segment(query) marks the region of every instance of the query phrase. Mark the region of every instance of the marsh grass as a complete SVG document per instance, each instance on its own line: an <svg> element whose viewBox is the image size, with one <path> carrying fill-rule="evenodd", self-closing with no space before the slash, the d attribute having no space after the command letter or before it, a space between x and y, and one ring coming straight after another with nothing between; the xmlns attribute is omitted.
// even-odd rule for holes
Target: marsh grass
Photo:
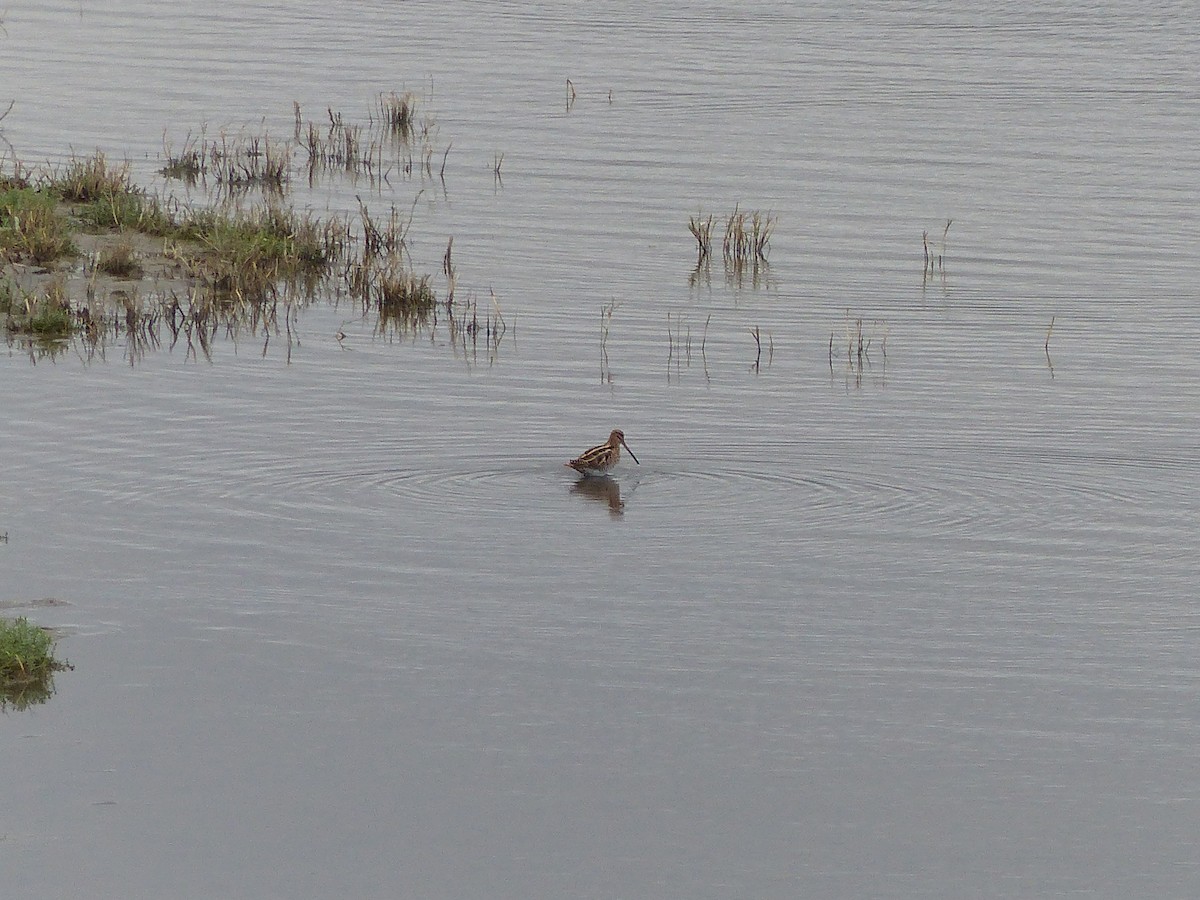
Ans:
<svg viewBox="0 0 1200 900"><path fill-rule="evenodd" d="M267 134L257 135L253 134L230 137L223 134L219 143L214 142L211 152L212 171L218 183L228 188L243 189L258 187L282 194L290 179L291 150L288 144L272 140Z"/></svg>
<svg viewBox="0 0 1200 900"><path fill-rule="evenodd" d="M286 192L291 180L293 141L273 139L267 132L221 132L211 141L202 130L199 136L187 134L178 153L165 135L163 141L163 156L165 163L158 172L166 178L181 181L190 186L206 182L210 177L227 197L258 189L266 196L281 196Z"/></svg>
<svg viewBox="0 0 1200 900"><path fill-rule="evenodd" d="M198 254L181 253L181 257L193 277L239 298L258 299L274 294L279 282L319 278L342 257L348 240L348 230L343 220L335 218L322 222L313 215L299 213L289 207L269 205L246 210L238 208L228 211L205 211L180 224L179 233L198 242L201 248Z"/></svg>
<svg viewBox="0 0 1200 900"><path fill-rule="evenodd" d="M407 253L407 237L420 195L419 192L406 219L401 219L400 214L395 205L391 206L388 216L382 219L377 219L372 216L367 206L359 198L359 220L361 229L362 257L364 261Z"/></svg>
<svg viewBox="0 0 1200 900"><path fill-rule="evenodd" d="M119 195L141 194L140 189L131 181L130 163L110 164L103 152L98 151L89 157L73 157L62 166L49 171L44 179L45 187L56 196L69 203L89 203Z"/></svg>
<svg viewBox="0 0 1200 900"><path fill-rule="evenodd" d="M56 197L48 191L25 187L0 192L0 255L6 261L23 261L44 266L58 259L76 253L76 248L70 234L69 223L58 207Z"/></svg>
<svg viewBox="0 0 1200 900"><path fill-rule="evenodd" d="M46 679L52 672L70 668L68 663L58 661L54 656L55 642L48 632L28 622L27 618L21 617L14 620L0 619L0 682L7 684L21 684Z"/></svg>
<svg viewBox="0 0 1200 900"><path fill-rule="evenodd" d="M478 361L478 353L481 343L491 363L497 359L501 343L510 328L501 310L498 298L493 291L489 291L490 303L481 310L479 302L474 294L469 295L465 301L446 301L443 305L448 317L448 332L451 345L457 353L461 351L470 361Z"/></svg>
<svg viewBox="0 0 1200 900"><path fill-rule="evenodd" d="M144 271L131 239L124 237L111 248L100 252L96 261L96 268L101 272L115 277L127 279L140 278Z"/></svg>
<svg viewBox="0 0 1200 900"><path fill-rule="evenodd" d="M198 138L189 133L185 138L181 149L177 154L164 131L163 144L163 157L166 163L158 172L166 178L183 182L191 186L201 181L208 175L208 148L203 134Z"/></svg>
<svg viewBox="0 0 1200 900"><path fill-rule="evenodd" d="M417 98L413 93L407 91L401 94L393 92L379 94L377 98L376 112L390 134L406 142L413 140L416 130L416 119Z"/></svg>
<svg viewBox="0 0 1200 900"><path fill-rule="evenodd" d="M113 229L132 231L161 236L170 235L175 229L175 224L161 202L156 198L134 191L92 200L73 209L73 217L86 229L94 231L105 231Z"/></svg>
<svg viewBox="0 0 1200 900"><path fill-rule="evenodd" d="M612 322L615 313L621 304L615 299L601 306L600 317L600 370L602 383L612 382L612 374L609 366L608 345Z"/></svg>
<svg viewBox="0 0 1200 900"><path fill-rule="evenodd" d="M400 265L385 265L378 274L374 289L381 320L398 318L410 322L424 321L433 310L437 302L436 294L430 284L430 276L417 274Z"/></svg>
<svg viewBox="0 0 1200 900"><path fill-rule="evenodd" d="M390 182L390 174L397 172L407 178L418 172L422 178L433 176L432 163L438 130L435 120L428 112L418 113L419 101L414 93L379 93L365 123L352 122L340 112L330 108L326 109L327 123L305 122L299 104L295 104L295 141L307 154L309 180L312 185L325 173L344 176L352 180L362 179L376 189ZM449 149L447 145L443 154L440 176L444 178Z"/></svg>
<svg viewBox="0 0 1200 900"><path fill-rule="evenodd" d="M32 173L13 155L8 161L0 160L0 191L8 191L34 187ZM12 172L3 171L4 166L11 166Z"/></svg>
<svg viewBox="0 0 1200 900"><path fill-rule="evenodd" d="M714 222L714 218L711 214L705 217L701 214L689 218L689 229L697 243L697 265L710 258L711 252L711 239Z"/></svg>
<svg viewBox="0 0 1200 900"><path fill-rule="evenodd" d="M44 339L61 339L69 336L73 329L73 318L64 278L58 277L48 283L44 290L26 300L26 308L29 314L28 329L34 335Z"/></svg>
<svg viewBox="0 0 1200 900"><path fill-rule="evenodd" d="M727 280L738 285L742 284L748 271L752 274L754 287L760 286L760 275L765 275L771 237L776 227L776 217L758 210L743 212L738 204L732 213L725 217L722 242L722 254ZM688 280L694 288L702 279L707 280L707 264L711 256L713 235L716 222L713 215L701 213L689 217L688 228L696 242L697 252L696 267Z"/></svg>
<svg viewBox="0 0 1200 900"><path fill-rule="evenodd" d="M887 352L888 324L884 321L878 320L867 322L860 316L853 318L847 310L842 340L845 347L844 357L847 374L852 375L857 386L861 384L863 374L872 364L872 349L877 342L881 359L886 362ZM834 372L834 360L842 357L841 344L835 332L831 332L829 343L829 363L831 376Z"/></svg>
<svg viewBox="0 0 1200 900"><path fill-rule="evenodd" d="M218 333L235 340L248 334L262 339L264 350L280 337L293 347L295 311L322 290L356 299L376 320L376 330L384 334L407 333L435 321L443 308L449 319L452 343L463 346L484 344L494 351L509 328L493 293L490 305L455 299L456 275L451 238L442 261L448 292L440 302L429 277L413 270L409 255L408 235L421 191L406 214L393 206L382 216L373 215L361 200L358 214L319 217L268 197L254 203L224 192L208 205L194 206L169 196L160 200L129 183L126 166L112 166L100 155L28 180L14 162L0 197L0 262L51 260L74 250L72 226L91 256L82 273L37 271L6 265L0 272L0 320L10 336L29 336L30 353L59 352L60 338L79 337L73 345L88 359L104 356L110 346L121 345L132 363L159 346L185 344L189 357L209 357ZM136 280L151 274L162 289L143 296L139 284L114 284L113 278ZM212 177L213 147L202 142L193 149L203 155Z"/></svg>
<svg viewBox="0 0 1200 900"><path fill-rule="evenodd" d="M937 271L945 278L946 249L948 232L954 219L948 219L944 227L941 242L940 252L935 253L931 248L928 230L922 232L924 264L923 271L923 281L928 281Z"/></svg>
<svg viewBox="0 0 1200 900"><path fill-rule="evenodd" d="M64 279L60 276L50 281L41 290L21 290L10 278L0 282L0 312L4 318L4 327L7 332L30 336L42 342L62 340L70 336L74 329L74 319L71 306L67 296Z"/></svg>
<svg viewBox="0 0 1200 900"><path fill-rule="evenodd" d="M341 114L328 109L329 126L320 126L313 122L308 122L301 144L307 155L307 165L310 184L315 183L322 172L336 172L353 177L365 176L371 184L382 183L385 179L383 151L383 141L372 135L359 124L346 124Z"/></svg>
<svg viewBox="0 0 1200 900"><path fill-rule="evenodd" d="M759 326L755 325L749 332L755 343L756 353L755 359L750 369L757 374L760 370L762 362L763 346L762 334ZM773 361L774 346L772 334L767 333L766 338L767 361L765 365L769 368Z"/></svg>
<svg viewBox="0 0 1200 900"><path fill-rule="evenodd" d="M774 230L776 221L773 215L756 210L749 213L741 211L736 205L734 212L727 217L723 243L723 256L727 266L742 267L755 260L765 261L768 254L770 238Z"/></svg>
<svg viewBox="0 0 1200 900"><path fill-rule="evenodd" d="M14 620L0 619L0 712L9 708L20 711L45 701L54 694L53 676L55 672L73 669L69 662L57 660L54 655L55 641L48 632L30 623L23 616Z"/></svg>

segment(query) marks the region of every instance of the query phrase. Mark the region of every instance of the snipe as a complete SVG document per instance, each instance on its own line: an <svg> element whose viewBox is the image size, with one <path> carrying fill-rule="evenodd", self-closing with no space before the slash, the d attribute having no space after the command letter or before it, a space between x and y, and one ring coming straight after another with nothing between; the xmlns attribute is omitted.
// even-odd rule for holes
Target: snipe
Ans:
<svg viewBox="0 0 1200 900"><path fill-rule="evenodd" d="M624 446L636 463L641 465L636 456L626 443L623 432L615 428L610 434L607 442L587 450L578 457L565 464L584 474L598 474L605 473L616 465L620 456L620 448Z"/></svg>

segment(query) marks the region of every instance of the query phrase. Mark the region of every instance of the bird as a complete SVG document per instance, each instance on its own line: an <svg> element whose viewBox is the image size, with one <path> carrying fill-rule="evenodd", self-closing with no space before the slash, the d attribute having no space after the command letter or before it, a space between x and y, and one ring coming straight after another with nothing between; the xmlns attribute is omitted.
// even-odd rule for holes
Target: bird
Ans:
<svg viewBox="0 0 1200 900"><path fill-rule="evenodd" d="M603 474L616 465L620 455L620 447L624 446L636 463L640 466L640 462L626 443L623 432L615 428L610 434L607 442L587 450L578 457L564 464L584 474Z"/></svg>

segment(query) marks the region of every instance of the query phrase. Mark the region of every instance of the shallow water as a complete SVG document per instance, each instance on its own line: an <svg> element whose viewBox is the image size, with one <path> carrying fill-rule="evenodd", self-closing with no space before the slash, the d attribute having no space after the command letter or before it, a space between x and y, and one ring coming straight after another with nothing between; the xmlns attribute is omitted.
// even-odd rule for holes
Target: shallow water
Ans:
<svg viewBox="0 0 1200 900"><path fill-rule="evenodd" d="M70 894L83 882L95 897L412 897L1189 896L1197 891L1197 567L1200 370L1188 349L1197 331L1198 34L1185 7L934 6L454 4L122 4L116 9L10 6L0 41L0 96L19 100L0 128L28 163L101 148L157 188L164 129L176 143L202 126L291 134L293 99L312 117L329 107L363 117L378 92L413 88L432 109L447 156L447 182L399 175L381 189L332 181L293 199L318 210L413 208L414 264L435 273L450 235L463 291L496 298L513 327L495 354L452 347L445 331L384 342L349 310L319 303L299 313L299 343L218 340L210 363L175 349L86 363L73 353L35 363L15 344L0 361L6 388L0 602L61 630L60 651L75 664L46 706L0 717L0 864L12 893ZM764 283L729 284L718 260L696 284L687 218L701 209L721 217L738 204L779 216ZM614 492L587 490L560 464L619 425L643 464L622 461ZM847 323L861 317L874 344L863 367L843 359ZM939 248L947 218L945 269L922 281L922 230ZM668 313L691 334L691 358L668 342ZM600 350L601 306L616 301L604 366ZM755 370L754 327L767 347Z"/></svg>

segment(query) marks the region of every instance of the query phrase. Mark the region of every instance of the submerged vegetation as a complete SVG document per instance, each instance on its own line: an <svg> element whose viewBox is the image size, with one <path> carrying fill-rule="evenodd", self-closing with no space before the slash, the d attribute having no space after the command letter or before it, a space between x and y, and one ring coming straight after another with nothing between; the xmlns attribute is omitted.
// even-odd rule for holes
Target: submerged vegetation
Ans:
<svg viewBox="0 0 1200 900"><path fill-rule="evenodd" d="M54 657L54 640L48 632L30 623L23 616L14 620L0 619L0 710L10 705L17 709L23 709L35 703L44 702L53 692L53 672L72 668L69 664Z"/></svg>

